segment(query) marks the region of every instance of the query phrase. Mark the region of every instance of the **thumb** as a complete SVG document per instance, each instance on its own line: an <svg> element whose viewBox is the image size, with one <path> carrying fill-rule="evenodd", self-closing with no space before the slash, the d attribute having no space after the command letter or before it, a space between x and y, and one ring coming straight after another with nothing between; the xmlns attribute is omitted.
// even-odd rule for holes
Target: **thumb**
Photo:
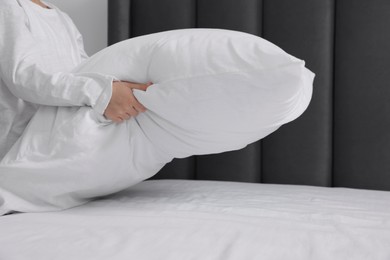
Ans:
<svg viewBox="0 0 390 260"><path fill-rule="evenodd" d="M131 87L132 89L136 89L144 91L146 91L146 89L150 86L147 84L132 84Z"/></svg>

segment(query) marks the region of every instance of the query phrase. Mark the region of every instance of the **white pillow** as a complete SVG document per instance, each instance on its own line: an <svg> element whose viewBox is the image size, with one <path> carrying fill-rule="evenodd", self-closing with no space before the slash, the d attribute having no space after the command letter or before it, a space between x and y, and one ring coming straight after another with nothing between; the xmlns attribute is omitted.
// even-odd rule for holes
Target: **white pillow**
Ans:
<svg viewBox="0 0 390 260"><path fill-rule="evenodd" d="M145 92L134 90L135 96L149 110L124 123L113 124L87 107L73 108L42 107L32 120L23 136L2 161L0 165L0 215L11 210L26 212L64 209L82 204L93 198L119 191L154 175L168 162L175 158L181 158L193 155L216 153L239 149L268 135L284 124L295 119L305 111L311 99L314 74L304 67L304 62L288 54L273 44L259 37L240 32L215 29L187 29L163 32L135 38L118 43L101 51L76 68L74 72L95 72L112 75L121 80L136 82L152 81L154 85Z"/></svg>

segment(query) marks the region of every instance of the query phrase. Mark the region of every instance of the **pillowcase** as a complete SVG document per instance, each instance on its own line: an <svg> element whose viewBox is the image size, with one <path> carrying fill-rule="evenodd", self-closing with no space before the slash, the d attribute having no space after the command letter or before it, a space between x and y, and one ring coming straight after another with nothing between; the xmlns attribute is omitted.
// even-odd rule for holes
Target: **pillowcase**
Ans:
<svg viewBox="0 0 390 260"><path fill-rule="evenodd" d="M75 69L77 73L98 73L111 75L120 80L135 82L154 82L147 91L133 90L136 97L148 110L123 123L116 124L95 113L90 107L41 107L31 121L24 134L2 161L0 165L0 215L10 211L33 212L64 209L82 204L94 198L116 192L142 181L156 174L163 166L174 158L181 158L195 155L217 153L240 149L272 133L282 125L295 119L305 111L311 99L314 74L305 68L303 61L288 54L275 45L259 37L241 32L216 29L183 29L153 34L130 39L111 46L94 55Z"/></svg>
<svg viewBox="0 0 390 260"><path fill-rule="evenodd" d="M155 84L146 92L134 90L136 98L150 111L137 117L140 124L145 123L147 117L153 116L153 123L149 122L144 131L153 143L173 157L180 158L196 154L216 153L243 148L249 143L259 140L282 125L293 120L303 113L311 99L314 74L304 67L305 62L288 54L275 45L259 37L241 32L217 29L184 29L153 34L132 39L118 43L102 51L77 68L76 72L95 72L112 75L119 79L134 82L144 82L151 81ZM160 131L162 126L167 131ZM180 132L181 136L176 136Z"/></svg>

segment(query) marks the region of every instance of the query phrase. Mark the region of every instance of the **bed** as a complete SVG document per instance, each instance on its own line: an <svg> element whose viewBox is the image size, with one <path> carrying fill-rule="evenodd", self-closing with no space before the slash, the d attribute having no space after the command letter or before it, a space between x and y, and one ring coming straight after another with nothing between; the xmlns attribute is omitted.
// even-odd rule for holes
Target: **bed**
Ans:
<svg viewBox="0 0 390 260"><path fill-rule="evenodd" d="M390 3L385 0L271 0L163 0L109 0L109 44L137 36L168 30L187 28L218 28L242 31L261 36L305 61L309 69L316 73L313 96L310 106L303 115L265 138L238 151L176 159L167 165L152 178L116 194L103 197L79 207L57 212L12 214L0 218L0 259L200 259L390 259L390 122L390 94L389 81L390 54L388 50L390 15Z"/></svg>
<svg viewBox="0 0 390 260"><path fill-rule="evenodd" d="M389 259L390 227L390 205L388 192L338 188L332 189L321 187L194 180L149 180L126 190L93 202L61 212L26 214L2 217L0 226L2 231L0 256L4 259L156 259L221 259L225 260L244 259Z"/></svg>

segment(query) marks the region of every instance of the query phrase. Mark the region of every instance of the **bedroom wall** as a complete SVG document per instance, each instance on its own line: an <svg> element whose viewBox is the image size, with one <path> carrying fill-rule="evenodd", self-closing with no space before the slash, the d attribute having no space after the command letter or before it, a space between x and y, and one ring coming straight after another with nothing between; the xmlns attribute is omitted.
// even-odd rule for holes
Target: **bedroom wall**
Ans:
<svg viewBox="0 0 390 260"><path fill-rule="evenodd" d="M91 55L107 46L107 13L108 5L107 0L51 0L47 1L50 2L57 6L62 10L69 14L80 31L84 37L84 41L86 52Z"/></svg>

